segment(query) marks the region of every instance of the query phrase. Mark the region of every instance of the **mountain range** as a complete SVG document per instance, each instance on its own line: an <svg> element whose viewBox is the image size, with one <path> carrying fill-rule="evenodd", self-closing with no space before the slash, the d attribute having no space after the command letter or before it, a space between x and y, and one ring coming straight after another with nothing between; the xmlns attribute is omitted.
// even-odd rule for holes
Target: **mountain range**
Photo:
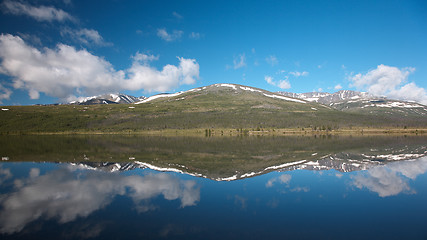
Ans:
<svg viewBox="0 0 427 240"><path fill-rule="evenodd" d="M385 97L371 95L365 92L361 92L348 90L342 90L334 93L318 92L299 93L283 92L278 92L278 94L291 97L302 99L307 101L320 103L334 108L338 110L344 111L361 112L369 114L393 114L397 115L402 114L406 116L411 115L419 115L423 116L427 114L427 108L426 106L415 102L389 99Z"/></svg>
<svg viewBox="0 0 427 240"><path fill-rule="evenodd" d="M147 97L136 97L129 95L118 93L120 94L116 94L110 93L112 94L105 94L101 95L82 98L78 100L70 102L69 104L87 105L104 104L129 104L133 103L138 102L145 99Z"/></svg>
<svg viewBox="0 0 427 240"><path fill-rule="evenodd" d="M349 100L362 99L378 99L373 96L365 92L360 92L348 90L342 90L334 93L320 92L297 93L287 92L280 91L276 93L281 95L305 100L311 102L315 102L327 105L331 103L336 103ZM123 94L111 94L105 94L101 95L82 98L76 101L73 101L68 104L79 104L83 105L100 104L108 104L115 103L122 104L137 103L148 98L143 96L139 97ZM163 93L149 97L152 99L169 96L179 95L185 93L186 91L175 93ZM232 84L217 84L223 86L239 86ZM250 89L254 89L256 88L248 87L244 86L244 88Z"/></svg>
<svg viewBox="0 0 427 240"><path fill-rule="evenodd" d="M342 90L334 93L320 92L296 93L279 91L274 94L289 97L292 99L300 99L309 102L313 102L332 107L338 110L345 111L367 112L373 114L380 114L384 112L391 114L402 114L427 115L427 107L421 104L406 101L389 99L385 97L374 96L366 92L361 92L349 90ZM151 101L155 99L175 97L189 92L198 91L201 89L205 90L206 87L175 93L164 93L152 96L148 98L143 96L139 97L123 94L106 94L84 98L77 101L70 102L70 104L88 105L103 104L138 104ZM250 89L254 92L267 92L267 91L240 85L228 84L215 84L218 86L246 89Z"/></svg>
<svg viewBox="0 0 427 240"><path fill-rule="evenodd" d="M378 115L384 114L399 115L417 115L422 116L427 115L427 107L419 103L389 99L385 97L380 97L369 94L365 92L361 92L348 90L342 90L334 93L320 92L297 93L285 92L276 92L275 99L281 96L290 97L285 100L295 99L300 99L307 102L317 103L328 106L341 111L359 112ZM107 94L84 98L79 101L70 102L70 104L88 105L103 104L139 104L149 102L156 99L172 98L183 94L208 89L206 87L192 89L188 91L173 93L164 93L148 97L136 97L124 94ZM253 92L267 93L267 91L250 87L232 84L215 84L211 86L229 87L237 91L241 90Z"/></svg>
<svg viewBox="0 0 427 240"><path fill-rule="evenodd" d="M363 128L378 129L427 129L427 106L416 103L372 97L366 94L349 91L342 91L332 94L326 93L296 94L276 93L257 88L234 84L214 84L209 86L196 88L181 92L160 94L149 97L134 97L122 94L111 94L83 99L82 101L69 104L45 106L9 106L2 109L0 116L0 133L84 132L91 133L119 132L134 133L153 131L163 131L167 130L172 133L178 130L193 130L197 132L207 130L206 134L240 134L250 132L266 132L274 134L275 129L291 129L291 131L344 130L352 131Z"/></svg>

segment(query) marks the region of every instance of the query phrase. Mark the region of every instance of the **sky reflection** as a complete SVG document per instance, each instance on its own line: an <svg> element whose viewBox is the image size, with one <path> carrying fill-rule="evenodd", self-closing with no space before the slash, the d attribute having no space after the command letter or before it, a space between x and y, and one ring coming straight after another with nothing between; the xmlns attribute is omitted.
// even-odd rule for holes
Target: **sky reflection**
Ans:
<svg viewBox="0 0 427 240"><path fill-rule="evenodd" d="M374 167L366 171L359 172L351 178L353 179L352 185L360 189L366 188L373 192L377 193L381 197L385 197L397 195L401 193L407 193L409 194L417 192L410 187L408 180L410 179L415 180L417 176L426 173L427 169L427 157L423 157L419 159L390 163L386 165Z"/></svg>
<svg viewBox="0 0 427 240"><path fill-rule="evenodd" d="M425 189L427 166L427 157L414 160L398 161L360 171L342 172L332 169L319 171L302 169L294 170L285 169L261 175L233 181L215 181L211 179L170 172L159 172L149 169L136 169L119 172L100 171L80 165L43 163L0 163L0 235L6 239L13 239L18 236L53 236L57 233L70 238L125 238L129 239L144 238L171 238L200 239L210 235L214 239L236 239L236 234L244 238L259 238L263 236L274 238L299 238L301 234L310 239L319 232L325 238L335 239L333 234L349 234L358 240L368 232L360 230L367 229L375 223L382 223L375 226L386 230L395 223L405 227L395 227L383 239L396 235L400 238L409 232L424 232L413 223L424 222L427 210L424 206L427 195ZM326 231L332 221L336 227L334 233ZM307 233L303 227L307 225L316 229ZM361 227L349 231L356 224ZM334 222L345 217L346 221Z"/></svg>
<svg viewBox="0 0 427 240"><path fill-rule="evenodd" d="M127 195L132 199L138 211L142 212L154 209L155 205L148 203L150 199L161 195L167 200L180 200L182 207L195 205L200 200L200 190L195 181L181 180L177 177L166 173L150 174L142 176L136 175L127 176L113 173L108 173L97 171L81 171L77 168L68 166L59 168L44 175L39 175L40 169L32 168L27 179L14 180L14 188L12 192L0 195L0 201L2 208L0 214L0 232L5 233L13 233L21 230L29 223L39 218L50 219L58 219L59 223L64 223L72 221L79 217L85 217L111 203L116 195ZM0 172L2 179L10 178L10 170L2 168Z"/></svg>

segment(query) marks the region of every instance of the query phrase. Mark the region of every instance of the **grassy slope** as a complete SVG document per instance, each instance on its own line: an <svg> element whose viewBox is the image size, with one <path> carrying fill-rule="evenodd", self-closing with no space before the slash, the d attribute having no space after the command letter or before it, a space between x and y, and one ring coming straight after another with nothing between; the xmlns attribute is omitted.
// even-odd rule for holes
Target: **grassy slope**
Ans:
<svg viewBox="0 0 427 240"><path fill-rule="evenodd" d="M222 87L208 86L205 90L186 93L172 98L160 98L147 103L136 105L101 105L81 106L71 105L49 106L11 106L9 111L0 111L0 133L32 133L55 132L138 132L151 130L178 129L208 129L212 128L241 129L254 129L302 128L311 129L315 127L338 129L354 127L389 128L403 128L403 126L421 128L427 128L427 117L420 117L396 115L374 115L338 111L315 103L298 103L265 97L260 93L233 89L228 87Z"/></svg>

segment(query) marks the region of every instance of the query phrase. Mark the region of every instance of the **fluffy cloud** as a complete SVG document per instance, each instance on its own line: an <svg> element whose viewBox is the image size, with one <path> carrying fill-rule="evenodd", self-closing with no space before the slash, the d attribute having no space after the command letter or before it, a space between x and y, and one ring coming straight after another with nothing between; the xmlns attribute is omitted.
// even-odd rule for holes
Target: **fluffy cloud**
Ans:
<svg viewBox="0 0 427 240"><path fill-rule="evenodd" d="M277 65L278 63L278 59L273 55L268 56L266 59L265 59L267 63L271 65L272 66Z"/></svg>
<svg viewBox="0 0 427 240"><path fill-rule="evenodd" d="M163 173L141 176L134 175L130 176L93 171L81 172L71 168L64 168L39 176L39 171L32 169L29 178L16 185L13 192L0 195L0 202L2 206L0 213L0 233L11 233L19 231L29 223L38 219L57 219L61 223L71 222L78 217L85 217L97 210L105 207L110 204L114 197L119 195L128 196L132 199L138 210L143 211L151 210L154 206L149 203L150 199L161 196L168 200L180 200L182 207L195 205L200 200L200 190L195 181L183 181L171 175Z"/></svg>
<svg viewBox="0 0 427 240"><path fill-rule="evenodd" d="M40 92L65 100L71 100L78 96L96 95L111 92L116 92L126 90L166 91L183 84L193 84L199 77L199 64L193 59L187 59L178 57L179 65L165 65L161 71L149 65L149 62L159 58L138 53L133 58L133 64L129 69L116 71L109 62L84 50L77 50L71 46L60 44L54 49L45 48L41 51L26 44L20 37L9 35L0 35L0 73L14 77L14 87L18 89L26 89L32 99L37 99Z"/></svg>
<svg viewBox="0 0 427 240"><path fill-rule="evenodd" d="M352 83L352 86L365 90L373 95L381 96L385 96L396 99L417 101L424 104L427 104L427 93L425 89L417 86L414 82L406 83L409 75L415 71L415 68L400 68L388 66L380 64L376 69L370 71L365 74L360 73L351 75L349 78Z"/></svg>
<svg viewBox="0 0 427 240"><path fill-rule="evenodd" d="M284 80L275 81L274 82L273 77L269 76L265 76L265 81L271 85L278 87L282 89L287 89L291 88L291 84L290 83L287 79L289 78L287 76Z"/></svg>
<svg viewBox="0 0 427 240"><path fill-rule="evenodd" d="M68 28L63 28L60 33L62 37L65 37L73 39L74 41L90 46L88 45L106 46L111 45L111 43L105 42L102 36L96 30L83 28L84 29L75 30Z"/></svg>
<svg viewBox="0 0 427 240"><path fill-rule="evenodd" d="M163 67L162 71L160 71L150 66L149 66L147 62L134 61L132 67L127 70L129 77L130 78L123 81L126 87L131 90L144 89L150 91L165 91L169 90L173 87L184 84L194 84L199 75L199 66L194 59L186 59L178 57L179 61L180 61L179 66L169 65L169 64Z"/></svg>
<svg viewBox="0 0 427 240"><path fill-rule="evenodd" d="M162 29L158 29L157 32L157 36L166 41L169 42L175 41L181 38L183 34L183 31L177 30L173 30L173 32L172 33L168 33L164 28Z"/></svg>
<svg viewBox="0 0 427 240"><path fill-rule="evenodd" d="M57 21L61 22L68 21L76 21L71 15L64 11L51 6L42 6L36 7L22 2L6 0L1 4L5 12L10 13L16 15L26 15L31 17L39 21L49 21L47 22Z"/></svg>

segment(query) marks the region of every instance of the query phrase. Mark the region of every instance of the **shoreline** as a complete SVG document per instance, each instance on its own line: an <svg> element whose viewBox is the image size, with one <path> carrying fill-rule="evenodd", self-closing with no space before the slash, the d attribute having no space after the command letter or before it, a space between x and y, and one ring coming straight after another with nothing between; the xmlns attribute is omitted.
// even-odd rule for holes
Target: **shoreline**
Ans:
<svg viewBox="0 0 427 240"><path fill-rule="evenodd" d="M149 136L187 136L210 137L233 136L286 136L305 135L309 136L320 135L342 135L346 136L351 135L355 135L359 136L364 135L427 135L427 128L413 128L409 129L395 128L358 128L335 130L313 130L291 129L275 129L271 128L252 130L254 129L241 129L221 128L197 129L172 129L154 130L132 131L113 131L109 132L105 131L72 131L50 132L18 132L20 131L1 132L0 136L21 135L126 135Z"/></svg>

